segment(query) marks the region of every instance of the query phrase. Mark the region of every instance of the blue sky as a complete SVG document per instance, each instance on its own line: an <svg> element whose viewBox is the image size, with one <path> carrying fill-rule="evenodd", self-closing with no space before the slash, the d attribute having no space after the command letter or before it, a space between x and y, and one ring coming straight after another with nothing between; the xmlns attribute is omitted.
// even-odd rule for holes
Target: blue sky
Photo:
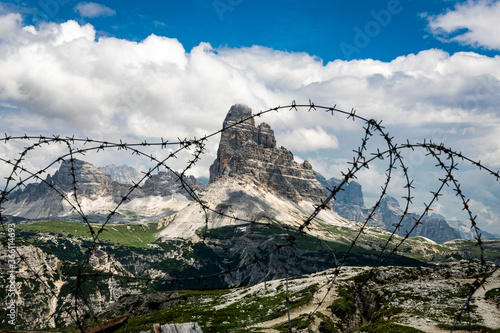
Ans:
<svg viewBox="0 0 500 333"><path fill-rule="evenodd" d="M455 43L443 43L429 32L427 16L442 14L452 9L456 1L443 1L427 0L419 1L405 0L383 1L311 1L289 0L275 1L251 0L220 0L212 1L190 0L149 0L146 5L137 1L101 1L102 12L97 11L92 18L78 11L78 5L85 2L66 0L42 0L31 6L23 5L21 1L4 2L23 10L26 24L38 24L43 21L62 22L72 19L82 23L91 23L97 31L97 36L110 36L139 41L152 34L179 39L187 51L203 42L208 42L214 47L227 46L233 48L256 45L266 46L276 50L307 53L319 57L326 62L338 59L359 59L370 58L389 62L399 56L434 48L438 48L450 53L462 51L472 51L491 56L499 52Z"/></svg>
<svg viewBox="0 0 500 333"><path fill-rule="evenodd" d="M128 142L201 136L218 130L230 106L236 103L246 103L255 111L296 102L357 109L357 114L383 121L389 131L401 142L421 142L424 138L443 143L495 169L500 169L500 32L500 2L491 0L443 1L424 0L346 1L177 0L128 1L17 0L0 2L0 133L46 135L56 134ZM293 151L298 161L308 159L315 169L328 177L340 177L361 137L361 126L308 112L271 115L264 119L275 131L278 143ZM500 186L465 165L460 171L465 187L474 195L473 201L485 229L499 234ZM409 155L415 177L419 179L420 207L435 184L432 162L420 162L420 156ZM359 177L368 201L375 198L385 171L384 167L375 165ZM149 166L126 155L99 154L87 157L95 164L128 163L140 168ZM216 156L218 140L211 140L203 159L192 172L197 176L207 176L209 166ZM453 198L441 200L435 211L450 219L457 218ZM48 161L59 151L51 146L49 153L40 151L28 164L34 168L37 161ZM19 148L0 144L0 154L16 157ZM186 161L175 161L180 169ZM2 165L0 171L9 171Z"/></svg>

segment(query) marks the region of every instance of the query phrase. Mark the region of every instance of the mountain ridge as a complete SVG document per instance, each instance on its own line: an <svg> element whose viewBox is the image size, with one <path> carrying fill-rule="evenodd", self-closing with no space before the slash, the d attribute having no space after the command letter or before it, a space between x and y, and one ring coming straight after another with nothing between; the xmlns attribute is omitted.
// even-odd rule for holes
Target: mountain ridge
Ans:
<svg viewBox="0 0 500 333"><path fill-rule="evenodd" d="M280 216L273 207L263 203L258 198L269 192L274 203L281 207L294 207L285 209L281 219L299 223L296 218L285 217L290 213L302 215L313 205L320 205L327 198L328 189L339 185L342 181L334 177L327 179L317 172L307 160L301 163L295 161L292 152L283 147L278 147L273 129L265 122L256 126L251 110L248 106L237 104L232 106L225 117L216 159L209 168L209 177L207 190L194 176L186 176L185 181L201 196L213 197L210 214L221 212L244 216L248 220L257 220L266 214L276 219ZM113 165L98 168L87 162L75 160L73 164L65 160L53 175L48 175L44 183L28 184L25 189L11 193L5 206L4 215L36 219L71 215L72 209L73 179L70 172L73 167L77 183L77 194L87 212L107 212L120 204L125 211L138 211L143 215L154 216L167 211L178 212L190 205L196 206L188 192L180 186L177 176L170 172L161 171L146 179L140 188L136 188L128 198L131 202L121 202L130 188L131 181L138 181L139 174L134 168L124 165L119 166ZM337 193L335 199L327 205L332 219L344 218L351 221L364 222L372 208L365 207L362 185L352 180ZM422 223L411 236L421 236L440 242L463 238L471 239L475 236L466 230L465 224L457 222L453 227L442 217L428 215L422 219ZM385 196L368 225L392 231L398 222L403 212L395 198ZM403 236L411 227L416 214L408 213L396 233ZM191 213L184 212L178 217L184 219L192 213L203 221L207 218L194 212L200 208L190 208ZM214 190L216 186L227 186L234 189L232 193ZM247 201L247 209L239 202L244 196ZM284 204L282 199L291 201L293 205ZM251 185L258 187L263 191L254 191ZM59 189L60 193L51 190L50 186ZM60 194L65 195L68 200L61 200ZM232 225L231 219L226 219L225 223ZM484 237L496 236L485 232ZM232 211L227 207L240 207ZM215 225L221 226L219 219ZM194 235L192 229L188 235Z"/></svg>
<svg viewBox="0 0 500 333"><path fill-rule="evenodd" d="M97 167L92 164L78 159L72 161L63 161L57 171L52 175L48 174L44 182L27 184L24 189L20 189L10 194L4 208L3 214L23 217L29 219L52 218L71 215L76 207L81 207L86 214L99 213L107 213L119 205L126 210L138 210L147 215L154 214L169 209L179 209L184 207L191 198L187 190L181 186L177 176L170 172L161 171L146 179L143 185L128 195L127 200L122 199L130 192L130 184L120 183L111 179L103 169ZM186 176L185 181L194 189L199 190L203 189L203 185L192 176ZM76 204L73 186L76 181L76 197L80 201Z"/></svg>
<svg viewBox="0 0 500 333"><path fill-rule="evenodd" d="M110 164L112 165L107 165L99 168L103 170L111 179L120 183L130 184L137 183L141 177L139 172L134 168L130 166L124 164L120 165Z"/></svg>
<svg viewBox="0 0 500 333"><path fill-rule="evenodd" d="M384 229L390 231L394 230L396 225L400 223L400 227L396 229L396 234L403 236L412 229L415 219L420 218L417 214L409 212L404 219L400 222L403 212L397 199L388 195L386 195L380 202L368 224L372 226ZM341 216L347 219L360 222L364 222L374 207L368 208L364 207L364 199L361 185L355 181L352 181L342 187L344 190L338 192L333 204L333 209ZM422 219L422 224L415 229L411 234L412 237L422 236L437 242L442 243L456 239L474 239L473 235L468 235L449 225L444 217L433 214ZM331 187L338 186L341 182L338 178L333 178L327 179L317 172L317 179L326 187ZM491 234L485 234L485 236L491 237Z"/></svg>

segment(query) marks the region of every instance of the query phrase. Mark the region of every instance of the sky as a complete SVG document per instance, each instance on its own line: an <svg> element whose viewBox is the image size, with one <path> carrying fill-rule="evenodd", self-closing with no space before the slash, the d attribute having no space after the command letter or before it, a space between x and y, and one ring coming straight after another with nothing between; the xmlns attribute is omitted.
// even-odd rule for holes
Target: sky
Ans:
<svg viewBox="0 0 500 333"><path fill-rule="evenodd" d="M464 1L398 0L379 1L259 0L150 0L146 2L119 0L88 2L68 0L0 1L0 132L10 135L57 135L129 142L172 140L204 136L218 130L231 104L243 103L258 111L296 102L352 109L365 118L381 120L398 142L432 140L457 150L495 170L500 169L500 56L500 2L485 0ZM362 137L362 124L305 110L270 115L257 120L268 122L275 131L278 144L292 150L297 161L309 160L315 170L327 177L341 177ZM499 184L486 174L464 165L458 172L485 230L500 234ZM420 152L407 152L419 199L415 211L423 205L440 176L434 162ZM375 164L359 176L368 204L376 198L385 172L384 165ZM87 156L96 165L128 163L139 168L147 168L144 162L122 153ZM465 219L452 193L441 199L434 211L450 219ZM216 157L218 138L210 141L201 161L192 171L195 176L208 177L208 167ZM61 148L51 147L33 154L25 163L35 169L57 157ZM14 158L22 145L0 144L0 154ZM182 169L187 161L176 161L173 167ZM0 166L2 175L10 170L5 166Z"/></svg>

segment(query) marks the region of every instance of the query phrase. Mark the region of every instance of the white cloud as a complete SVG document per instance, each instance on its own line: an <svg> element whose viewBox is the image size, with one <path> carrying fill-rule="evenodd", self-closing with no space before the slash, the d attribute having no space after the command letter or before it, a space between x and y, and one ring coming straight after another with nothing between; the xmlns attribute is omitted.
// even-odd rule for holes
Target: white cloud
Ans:
<svg viewBox="0 0 500 333"><path fill-rule="evenodd" d="M16 13L9 13L9 14L2 16L0 16L0 39L7 39L11 37L16 31L20 26L22 23L22 17L20 14Z"/></svg>
<svg viewBox="0 0 500 333"><path fill-rule="evenodd" d="M37 28L20 26L16 16L2 16L15 38L0 47L0 98L44 117L49 123L55 118L66 121L68 127L86 131L99 128L109 131L121 129L130 134L158 136L175 129L185 128L183 135L188 135L194 127L212 131L221 125L225 113L231 105L238 102L247 103L256 110L290 102L294 99L303 103L311 99L318 105L336 105L347 110L354 106L360 115L370 118L382 119L389 124L411 123L415 127L427 124L474 123L480 115L494 115L500 100L500 58L491 58L471 53L458 53L451 56L443 51L431 50L400 57L390 62L367 60L323 62L304 53L288 53L257 46L249 48L232 49L224 48L215 50L208 44L203 43L188 52L176 39L152 35L140 42L104 37L96 40L94 26L70 21L60 24L51 23ZM306 113L293 113L286 116L288 129L299 125L311 128L320 123L334 128L345 128L353 124L337 121L325 121L325 115L316 112ZM154 119L156 129L146 131L135 119L143 121Z"/></svg>
<svg viewBox="0 0 500 333"><path fill-rule="evenodd" d="M110 8L95 2L79 2L74 9L74 11L79 13L81 17L93 18L97 17L106 16L112 16L116 15L116 11Z"/></svg>
<svg viewBox="0 0 500 333"><path fill-rule="evenodd" d="M440 38L445 41L453 41L468 45L475 47L484 47L488 49L500 50L500 36L498 33L498 22L500 19L500 2L489 0L469 0L466 2L456 4L454 9L443 14L428 17L431 32Z"/></svg>
<svg viewBox="0 0 500 333"><path fill-rule="evenodd" d="M500 227L498 227L498 223L497 214L491 210L491 208L486 206L481 202L474 200L470 200L470 205L471 209L474 213L478 212L481 217L484 221L476 221L483 225L487 225L491 227L494 227L497 233L499 229L500 231Z"/></svg>
<svg viewBox="0 0 500 333"><path fill-rule="evenodd" d="M497 119L497 106L500 102L500 59L469 53L448 54L439 50L430 50L399 57L390 62L363 60L324 62L304 53L290 53L257 46L237 49L222 48L214 50L209 44L202 43L188 52L176 39L152 35L140 42L104 37L96 40L94 26L70 21L60 24L50 23L39 27L23 26L18 15L10 14L0 18L13 38L0 46L0 98L40 119L40 128L53 132L69 131L101 133L115 137L127 135L156 137L205 135L219 128L229 107L235 103L248 103L255 111L296 101L305 104L310 99L318 105L334 105L347 110L355 107L359 115L369 118L382 119L389 125L406 124L414 129L431 124L449 131L464 124L474 128L486 121L490 124ZM338 144L334 137L321 129L313 131L318 125L335 130L359 130L361 125L346 120L345 116L330 116L322 111L309 113L293 112L269 116L271 126L291 138L291 127L304 139L299 143L283 142L298 151L325 148L324 142ZM499 150L500 144L496 144L491 151ZM480 141L481 133L474 134Z"/></svg>
<svg viewBox="0 0 500 333"><path fill-rule="evenodd" d="M296 130L287 131L277 134L277 144L284 146L291 150L301 152L318 150L319 149L333 149L338 148L339 143L337 138L320 127L313 128L299 128Z"/></svg>

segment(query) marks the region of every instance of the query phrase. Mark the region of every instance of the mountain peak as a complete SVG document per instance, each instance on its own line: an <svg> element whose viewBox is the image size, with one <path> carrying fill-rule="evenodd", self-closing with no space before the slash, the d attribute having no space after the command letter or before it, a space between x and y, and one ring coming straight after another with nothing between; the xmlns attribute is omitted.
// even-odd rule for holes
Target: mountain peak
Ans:
<svg viewBox="0 0 500 333"><path fill-rule="evenodd" d="M235 122L252 116L252 112L251 108L243 104L236 104L232 106L228 112L224 121L224 125L225 125L229 122ZM248 122L253 123L251 124L255 125L253 118L248 120Z"/></svg>
<svg viewBox="0 0 500 333"><path fill-rule="evenodd" d="M253 117L239 124L234 123L252 116L252 110L247 106L238 104L231 107L223 123L225 129L222 133L216 159L210 168L210 184L223 177L235 177L244 178L253 182L259 186L279 194L295 202L299 202L304 199L314 202L318 202L327 197L326 191L317 180L309 161L301 164L294 161L293 154L284 147L277 148L274 132L268 123L261 123L256 127Z"/></svg>

